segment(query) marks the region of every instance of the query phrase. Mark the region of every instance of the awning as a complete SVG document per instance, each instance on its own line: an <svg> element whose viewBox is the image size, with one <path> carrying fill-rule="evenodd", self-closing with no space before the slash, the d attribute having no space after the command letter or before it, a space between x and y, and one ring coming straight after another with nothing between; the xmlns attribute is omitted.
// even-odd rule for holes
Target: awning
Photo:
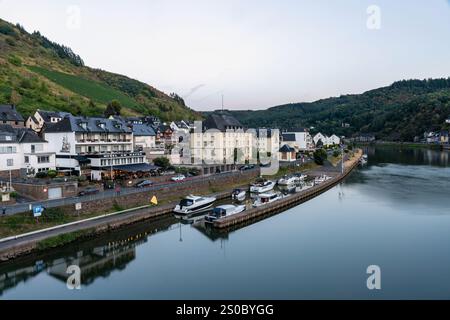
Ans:
<svg viewBox="0 0 450 320"><path fill-rule="evenodd" d="M74 156L74 160L75 159L81 164L86 164L91 162L92 161L85 156L81 156L77 155L78 156Z"/></svg>
<svg viewBox="0 0 450 320"><path fill-rule="evenodd" d="M158 170L160 167L153 165L147 164L143 163L145 164L137 164L123 165L113 166L113 169L127 172L148 172Z"/></svg>

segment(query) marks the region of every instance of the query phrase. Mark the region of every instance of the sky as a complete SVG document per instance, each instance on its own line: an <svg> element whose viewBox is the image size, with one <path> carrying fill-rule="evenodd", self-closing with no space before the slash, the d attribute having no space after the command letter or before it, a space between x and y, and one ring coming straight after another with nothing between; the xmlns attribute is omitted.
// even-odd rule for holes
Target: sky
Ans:
<svg viewBox="0 0 450 320"><path fill-rule="evenodd" d="M450 0L369 0L244 0L138 0L118 1L96 0L0 0L0 17L8 21L21 24L30 32L37 30L53 41L69 46L84 59L86 65L126 75L147 83L167 93L176 92L185 99L187 105L197 110L212 110L220 108L223 94L225 109L261 109L287 103L312 101L333 96L357 93L384 86L400 79L450 77Z"/></svg>

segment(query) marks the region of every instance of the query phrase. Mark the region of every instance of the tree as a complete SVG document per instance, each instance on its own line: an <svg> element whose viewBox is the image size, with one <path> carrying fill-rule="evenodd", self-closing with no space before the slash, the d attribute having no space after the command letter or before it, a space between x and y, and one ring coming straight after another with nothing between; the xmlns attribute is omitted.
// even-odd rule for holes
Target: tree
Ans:
<svg viewBox="0 0 450 320"><path fill-rule="evenodd" d="M323 165L328 156L326 151L322 149L319 149L315 151L313 155L315 163L319 165Z"/></svg>
<svg viewBox="0 0 450 320"><path fill-rule="evenodd" d="M108 104L105 111L104 110L104 115L105 117L116 116L120 116L122 107L120 102L116 100L114 100L109 103Z"/></svg>
<svg viewBox="0 0 450 320"><path fill-rule="evenodd" d="M153 162L155 165L164 169L168 169L166 168L170 167L170 162L168 158L164 157L158 157L153 160Z"/></svg>

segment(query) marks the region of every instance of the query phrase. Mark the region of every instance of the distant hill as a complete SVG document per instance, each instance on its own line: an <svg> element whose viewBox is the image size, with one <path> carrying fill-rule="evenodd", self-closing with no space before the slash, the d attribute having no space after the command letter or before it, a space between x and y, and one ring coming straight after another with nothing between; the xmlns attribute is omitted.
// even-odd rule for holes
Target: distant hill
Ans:
<svg viewBox="0 0 450 320"><path fill-rule="evenodd" d="M17 105L19 111L25 115L31 115L37 108L50 110L71 112L75 114L92 115L101 115L110 101L117 100L121 103L124 115L155 115L164 120L196 119L201 118L200 114L185 106L183 99L174 94L170 96L144 83L129 78L125 76L85 66L83 60L69 48L51 41L38 32L29 33L19 25L13 25L0 19L0 104L11 103Z"/></svg>
<svg viewBox="0 0 450 320"><path fill-rule="evenodd" d="M450 115L450 78L446 79L412 80L398 81L387 87L380 88L356 95L346 95L338 97L325 99L310 103L296 103L274 107L266 110L250 111L227 111L249 127L266 127L281 128L314 127L313 132L334 133L349 137L359 133L372 133L379 139L395 141L413 141L415 136L422 136L425 131L432 130L450 129L445 121Z"/></svg>

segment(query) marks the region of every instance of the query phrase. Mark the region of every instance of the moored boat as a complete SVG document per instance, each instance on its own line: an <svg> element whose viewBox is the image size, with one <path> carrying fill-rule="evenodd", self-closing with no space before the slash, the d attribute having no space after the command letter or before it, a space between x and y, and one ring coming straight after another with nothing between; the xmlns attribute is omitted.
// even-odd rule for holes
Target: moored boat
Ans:
<svg viewBox="0 0 450 320"><path fill-rule="evenodd" d="M286 175L284 176L277 181L278 185L283 186L293 185L299 181L299 178L295 176L290 176Z"/></svg>
<svg viewBox="0 0 450 320"><path fill-rule="evenodd" d="M202 212L208 210L217 199L214 197L205 197L190 195L181 200L179 204L175 207L173 211L178 214L184 215Z"/></svg>
<svg viewBox="0 0 450 320"><path fill-rule="evenodd" d="M212 212L205 217L205 222L208 223L213 223L215 220L237 214L246 210L246 206L244 205L224 205L216 207L212 211Z"/></svg>
<svg viewBox="0 0 450 320"><path fill-rule="evenodd" d="M274 188L276 183L274 181L268 180L261 180L254 183L250 186L250 192L257 193L262 193L270 191Z"/></svg>
<svg viewBox="0 0 450 320"><path fill-rule="evenodd" d="M272 193L267 193L259 194L257 198L253 204L253 207L260 207L279 200L283 199L283 195L280 193L270 192Z"/></svg>
<svg viewBox="0 0 450 320"><path fill-rule="evenodd" d="M234 189L232 193L232 199L235 200L240 201L244 201L246 197L246 191L241 189Z"/></svg>

